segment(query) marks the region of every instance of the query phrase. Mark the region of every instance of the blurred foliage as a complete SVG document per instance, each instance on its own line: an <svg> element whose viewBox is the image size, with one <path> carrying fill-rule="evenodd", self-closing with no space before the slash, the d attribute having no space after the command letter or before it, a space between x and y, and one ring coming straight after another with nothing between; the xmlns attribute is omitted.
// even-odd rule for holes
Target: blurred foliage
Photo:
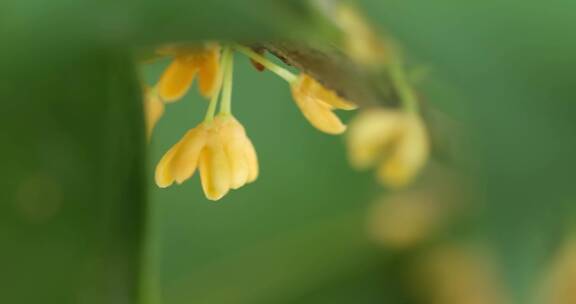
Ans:
<svg viewBox="0 0 576 304"><path fill-rule="evenodd" d="M334 32L304 1L103 1L8 1L0 2L0 97L3 103L0 120L2 174L0 184L0 303L137 303L139 285L143 290L143 301L161 297L167 303L422 303L411 283L413 268L438 248L481 243L487 248L514 303L530 303L551 256L572 226L576 193L572 185L576 164L574 77L576 43L572 38L575 3L570 1L435 1L365 0L358 3L373 21L402 44L413 66L427 65L432 73L421 83L421 93L428 105L456 122L455 133L463 139L459 161L440 163L461 172L455 185L470 191L462 200L467 207L454 212L438 232L424 243L408 249L377 246L370 238L366 223L371 202L384 193L368 174L354 172L347 166L341 139L320 134L306 123L291 101L286 84L267 73L256 73L246 60L238 60L233 106L257 147L262 169L260 180L214 204L204 200L196 177L182 186L160 191L145 171L190 128L200 122L207 104L195 93L168 108L154 135L149 163L146 167L138 71L130 51L167 42L217 39L245 41L295 39L329 44ZM144 80L152 84L166 62L158 62L145 71ZM155 281L160 283L161 294L153 294ZM416 187L432 179L425 175ZM153 204L146 204L146 188Z"/></svg>
<svg viewBox="0 0 576 304"><path fill-rule="evenodd" d="M3 103L0 119L2 146L2 167L0 227L1 260L0 291L1 302L9 303L124 303L136 298L140 274L140 256L146 210L144 180L144 140L140 115L139 86L134 77L131 61L124 54L88 50L63 56L41 56L34 48L24 48L14 53L5 49L0 58L0 93Z"/></svg>

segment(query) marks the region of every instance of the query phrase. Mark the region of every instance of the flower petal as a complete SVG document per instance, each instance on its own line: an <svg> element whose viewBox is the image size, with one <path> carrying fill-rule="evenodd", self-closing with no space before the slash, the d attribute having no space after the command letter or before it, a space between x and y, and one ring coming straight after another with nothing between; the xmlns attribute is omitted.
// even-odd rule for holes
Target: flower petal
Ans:
<svg viewBox="0 0 576 304"><path fill-rule="evenodd" d="M173 102L178 100L184 96L191 86L198 69L198 64L195 55L177 55L162 75L158 84L160 97L166 102Z"/></svg>
<svg viewBox="0 0 576 304"><path fill-rule="evenodd" d="M292 93L297 105L310 123L319 130L329 134L342 134L346 129L346 127L332 111L331 106L307 95L303 93L299 86L302 81L300 81L292 86Z"/></svg>
<svg viewBox="0 0 576 304"><path fill-rule="evenodd" d="M172 161L175 155L180 147L181 142L176 143L161 159L156 167L155 174L155 181L158 187L163 188L169 187L175 181L172 169Z"/></svg>
<svg viewBox="0 0 576 304"><path fill-rule="evenodd" d="M230 188L230 167L221 141L218 137L211 136L208 141L208 143L202 151L200 157L199 163L200 169L200 173L203 190L207 198L215 201L220 199L227 194Z"/></svg>
<svg viewBox="0 0 576 304"><path fill-rule="evenodd" d="M302 83L302 91L306 92L308 93L303 93L313 98L318 99L337 109L346 110L352 110L357 109L357 105L340 97L337 93L333 91L328 89L316 80L308 75L304 74L300 76Z"/></svg>
<svg viewBox="0 0 576 304"><path fill-rule="evenodd" d="M237 189L243 186L247 182L249 171L248 162L245 151L245 141L246 135L244 129L240 123L236 121L233 117L229 116L221 132L222 139L224 143L225 152L229 162L230 170L230 181L232 189Z"/></svg>
<svg viewBox="0 0 576 304"><path fill-rule="evenodd" d="M171 165L174 178L177 183L180 184L191 177L194 173L197 167L199 158L203 147L205 146L207 133L203 125L200 125L187 133L181 141L180 147L173 157Z"/></svg>
<svg viewBox="0 0 576 304"><path fill-rule="evenodd" d="M245 151L245 154L247 161L249 172L247 180L247 183L251 183L253 182L258 178L259 174L259 166L257 154L255 149L251 141L247 136L245 139L245 143L244 147Z"/></svg>

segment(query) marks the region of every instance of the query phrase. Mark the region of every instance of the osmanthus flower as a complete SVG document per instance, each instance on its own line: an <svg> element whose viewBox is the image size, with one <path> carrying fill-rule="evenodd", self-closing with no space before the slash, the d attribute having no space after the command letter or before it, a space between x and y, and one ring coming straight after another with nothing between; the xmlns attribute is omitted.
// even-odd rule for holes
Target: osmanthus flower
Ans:
<svg viewBox="0 0 576 304"><path fill-rule="evenodd" d="M290 84L292 94L295 102L307 120L317 129L325 133L336 135L345 132L346 127L339 118L333 111L336 110L353 110L357 108L355 104L346 100L324 86L308 74L303 73L298 76L268 60L260 54L246 47L239 46L235 47L253 60L259 63L285 80Z"/></svg>
<svg viewBox="0 0 576 304"><path fill-rule="evenodd" d="M540 280L535 298L537 299L536 303L557 304L567 304L576 303L576 238L572 235L568 235L567 239L563 240L559 247L551 257L550 262L546 265Z"/></svg>
<svg viewBox="0 0 576 304"><path fill-rule="evenodd" d="M347 144L349 157L353 166L358 169L365 169L376 166L378 167L378 178L384 184L396 188L404 186L411 182L427 162L430 150L428 136L423 121L416 113L404 112L397 110L390 110L379 108L364 111L355 117L350 126L347 138Z"/></svg>
<svg viewBox="0 0 576 304"><path fill-rule="evenodd" d="M206 121L187 132L183 138L166 153L157 166L155 178L158 186L164 188L176 183L180 184L192 177L197 168L199 168L203 191L209 200L218 200L228 193L230 189L237 189L256 180L259 171L257 157L253 144L247 136L243 127L232 115L221 114L211 121Z"/></svg>
<svg viewBox="0 0 576 304"><path fill-rule="evenodd" d="M484 244L461 244L444 242L436 246L430 246L428 250L424 250L414 262L410 278L414 282L415 292L420 295L430 303L455 304L507 304L512 303L509 292L501 278L500 270L494 256ZM553 304L556 302L541 302L548 304Z"/></svg>
<svg viewBox="0 0 576 304"><path fill-rule="evenodd" d="M369 233L374 241L391 249L402 249L413 248L430 239L433 235L439 231L443 223L446 211L446 207L439 200L437 193L418 189L419 190L401 191L399 193L389 194L377 200L374 205L369 218Z"/></svg>
<svg viewBox="0 0 576 304"><path fill-rule="evenodd" d="M346 130L346 126L341 121L333 111L334 109L347 110L353 110L357 108L356 105L340 97L334 92L327 89L312 77L306 74L301 74L298 78L291 83L292 94L297 105L303 114L313 126L322 131L329 134L341 134Z"/></svg>
<svg viewBox="0 0 576 304"><path fill-rule="evenodd" d="M405 250L411 248L416 248L443 234L450 225L446 225L465 208L466 197L470 194L464 190L461 176L452 170L448 170L440 166L431 166L426 174L418 184L411 188L386 194L376 199L368 215L368 231L373 241L389 249Z"/></svg>
<svg viewBox="0 0 576 304"><path fill-rule="evenodd" d="M214 94L217 88L217 77L220 67L220 57L221 49L219 45L215 43L210 43L200 47L193 47L173 46L164 48L159 51L161 55L173 56L172 62L165 70L161 76L157 86L159 95L164 102L175 102L182 98L189 90L197 74L199 79L199 91L204 97L209 98Z"/></svg>
<svg viewBox="0 0 576 304"><path fill-rule="evenodd" d="M180 184L192 177L199 168L202 187L206 197L211 200L219 200L228 193L230 189L237 189L256 180L259 172L259 168L256 151L244 128L232 114L231 107L232 78L233 68L233 55L230 49L226 47L219 65L223 66L214 79L216 90L213 95L204 121L191 130L165 154L156 167L155 178L157 185L162 188L169 187L175 183ZM222 91L222 99L220 103L220 113L215 116L216 107Z"/></svg>
<svg viewBox="0 0 576 304"><path fill-rule="evenodd" d="M341 29L343 33L343 47L348 56L358 63L370 68L379 68L387 63L393 55L392 45L391 41L386 41L379 35L375 31L372 27L354 6L349 3L345 2L337 5L335 9L333 18L335 22Z"/></svg>
<svg viewBox="0 0 576 304"><path fill-rule="evenodd" d="M165 103L169 103L177 101L183 97L188 91L191 86L196 75L199 74L199 90L202 95L208 98L213 96L217 88L217 78L220 68L221 47L215 43L208 43L201 46L190 47L188 46L167 46L159 49L158 54L164 56L172 56L173 59L169 66L165 69L156 85L152 87L146 86L144 90L144 108L146 121L147 135L149 139L155 126L164 113Z"/></svg>
<svg viewBox="0 0 576 304"><path fill-rule="evenodd" d="M348 152L350 160L353 166L359 169L364 169L377 166L377 175L380 182L385 185L395 188L403 187L409 184L426 164L430 153L430 144L425 124L419 113L419 103L416 95L406 75L401 59L398 57L386 67L401 102L401 108L392 110L383 108L374 108L366 110L355 117L351 125L347 139Z"/></svg>

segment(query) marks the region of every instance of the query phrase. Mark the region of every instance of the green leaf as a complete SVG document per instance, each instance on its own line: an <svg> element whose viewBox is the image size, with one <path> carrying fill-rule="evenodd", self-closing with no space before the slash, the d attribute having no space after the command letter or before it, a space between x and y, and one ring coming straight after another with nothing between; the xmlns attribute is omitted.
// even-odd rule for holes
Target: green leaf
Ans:
<svg viewBox="0 0 576 304"><path fill-rule="evenodd" d="M139 83L136 79L132 62L127 54L97 50L87 50L74 53L61 53L53 49L37 51L32 47L20 46L13 51L6 49L0 58L0 97L3 103L0 118L2 149L0 187L0 267L2 271L0 286L0 303L135 303L138 297L146 210L144 175L144 142Z"/></svg>
<svg viewBox="0 0 576 304"><path fill-rule="evenodd" d="M9 0L0 4L0 35L10 38L35 37L42 33L36 42L43 46L47 45L60 47L64 44L69 45L115 45L119 46L154 45L160 43L168 43L210 40L226 40L232 38L238 40L270 39L296 37L322 38L321 33L309 30L317 23L307 1L298 0L280 1L257 0L243 1L213 0L209 1L193 1L175 0L161 1L151 0L122 2L108 1L79 2L64 0L49 1L41 0L25 1Z"/></svg>

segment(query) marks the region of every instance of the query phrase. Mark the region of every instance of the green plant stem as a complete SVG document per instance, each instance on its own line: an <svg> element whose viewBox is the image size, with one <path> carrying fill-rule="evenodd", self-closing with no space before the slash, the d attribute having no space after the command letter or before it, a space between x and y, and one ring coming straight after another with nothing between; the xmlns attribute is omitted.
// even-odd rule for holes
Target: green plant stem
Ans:
<svg viewBox="0 0 576 304"><path fill-rule="evenodd" d="M224 80L222 98L220 106L220 113L225 114L231 114L232 87L233 85L234 55L230 48L226 48L224 51L224 59L226 62L226 66L224 72L225 73Z"/></svg>
<svg viewBox="0 0 576 304"><path fill-rule="evenodd" d="M298 77L286 69L281 67L278 65L267 59L263 56L255 52L251 49L240 45L235 45L235 49L244 54L255 61L261 64L269 70L273 72L290 83L292 83L297 80Z"/></svg>
<svg viewBox="0 0 576 304"><path fill-rule="evenodd" d="M401 62L397 62L390 66L390 74L393 82L395 86L399 93L403 109L407 112L412 113L419 113L419 108L418 99L409 81L403 66Z"/></svg>
<svg viewBox="0 0 576 304"><path fill-rule="evenodd" d="M220 69L218 71L216 88L217 88L212 97L205 117L205 122L211 122L214 118L216 110L219 97L222 89L222 85L224 76L224 71L228 63L228 61L226 53L226 49L225 49L221 59Z"/></svg>

